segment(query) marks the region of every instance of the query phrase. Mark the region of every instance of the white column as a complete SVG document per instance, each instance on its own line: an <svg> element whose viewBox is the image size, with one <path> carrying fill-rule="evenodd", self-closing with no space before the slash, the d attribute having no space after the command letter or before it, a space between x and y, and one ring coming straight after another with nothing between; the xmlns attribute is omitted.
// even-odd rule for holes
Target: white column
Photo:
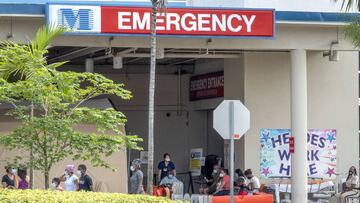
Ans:
<svg viewBox="0 0 360 203"><path fill-rule="evenodd" d="M307 70L306 50L292 50L291 53L291 128L295 143L294 148L294 153L291 157L291 195L292 203L303 203L307 202L307 74Z"/></svg>
<svg viewBox="0 0 360 203"><path fill-rule="evenodd" d="M85 71L88 72L93 73L94 71L94 60L90 58L87 58L85 61Z"/></svg>

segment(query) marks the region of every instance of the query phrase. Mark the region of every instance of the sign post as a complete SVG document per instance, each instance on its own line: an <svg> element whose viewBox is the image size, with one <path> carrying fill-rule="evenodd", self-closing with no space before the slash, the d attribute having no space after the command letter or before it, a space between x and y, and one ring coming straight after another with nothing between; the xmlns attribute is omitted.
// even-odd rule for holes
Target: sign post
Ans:
<svg viewBox="0 0 360 203"><path fill-rule="evenodd" d="M243 134L250 128L250 112L240 101L236 100L225 100L214 110L214 129L225 139L230 139L230 203L234 203L234 139L240 139Z"/></svg>

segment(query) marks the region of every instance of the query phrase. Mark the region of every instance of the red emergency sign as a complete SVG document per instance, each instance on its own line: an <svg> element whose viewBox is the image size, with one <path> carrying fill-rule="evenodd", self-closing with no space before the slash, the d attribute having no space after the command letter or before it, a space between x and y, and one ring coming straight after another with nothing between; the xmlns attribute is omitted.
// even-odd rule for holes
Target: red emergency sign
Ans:
<svg viewBox="0 0 360 203"><path fill-rule="evenodd" d="M243 36L266 37L274 37L274 10L233 10L211 9L170 8L168 8L165 14L158 14L156 23L157 33L161 35L181 35L214 36ZM125 7L121 7L101 6L101 33L137 34L149 34L151 29L151 8Z"/></svg>
<svg viewBox="0 0 360 203"><path fill-rule="evenodd" d="M293 145L295 144L294 141L295 143L294 137L290 137L289 140L289 153L292 154L293 154L295 150L295 146Z"/></svg>

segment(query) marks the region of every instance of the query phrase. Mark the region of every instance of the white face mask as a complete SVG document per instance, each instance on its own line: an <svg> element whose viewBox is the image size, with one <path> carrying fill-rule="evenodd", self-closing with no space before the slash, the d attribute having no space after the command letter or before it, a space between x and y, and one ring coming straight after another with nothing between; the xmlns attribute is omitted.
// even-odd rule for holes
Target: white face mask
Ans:
<svg viewBox="0 0 360 203"><path fill-rule="evenodd" d="M216 168L215 170L214 168L213 173L216 174L217 172Z"/></svg>
<svg viewBox="0 0 360 203"><path fill-rule="evenodd" d="M170 162L170 158L165 158L165 161Z"/></svg>
<svg viewBox="0 0 360 203"><path fill-rule="evenodd" d="M76 176L81 176L82 174L80 170L77 170L76 174L78 175Z"/></svg>
<svg viewBox="0 0 360 203"><path fill-rule="evenodd" d="M17 170L15 169L11 169L11 172L14 176L17 172Z"/></svg>
<svg viewBox="0 0 360 203"><path fill-rule="evenodd" d="M225 174L221 173L220 172L219 177L224 177L224 175Z"/></svg>
<svg viewBox="0 0 360 203"><path fill-rule="evenodd" d="M56 183L51 183L50 188L52 189L56 189L57 187Z"/></svg>
<svg viewBox="0 0 360 203"><path fill-rule="evenodd" d="M131 166L130 169L131 171L135 171L135 167L133 166Z"/></svg>
<svg viewBox="0 0 360 203"><path fill-rule="evenodd" d="M169 178L173 178L173 175L168 175Z"/></svg>

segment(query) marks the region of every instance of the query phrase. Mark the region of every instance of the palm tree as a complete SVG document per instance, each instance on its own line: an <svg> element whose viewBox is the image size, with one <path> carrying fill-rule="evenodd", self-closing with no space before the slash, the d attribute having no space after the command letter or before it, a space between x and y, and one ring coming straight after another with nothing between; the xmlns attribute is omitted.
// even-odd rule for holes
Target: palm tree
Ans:
<svg viewBox="0 0 360 203"><path fill-rule="evenodd" d="M342 8L344 8L347 10L345 11L349 11L355 4L356 6L356 7L359 11L360 9L360 1L358 0L342 0ZM335 0L335 2L339 1L340 0Z"/></svg>
<svg viewBox="0 0 360 203"><path fill-rule="evenodd" d="M50 71L64 64L65 62L54 63L52 64L47 64L46 56L50 47L50 42L56 37L60 35L65 32L65 28L58 28L52 25L47 28L44 26L38 30L36 34L35 39L28 44L19 44L8 41L3 42L4 49L0 49L0 78L7 80L11 77L16 78L20 80L25 80L30 78L34 75L36 68L45 68ZM34 189L33 188L34 184L34 179L33 164L30 164L30 188ZM32 120L34 112L34 105L31 103L29 107L30 111L30 119ZM30 162L33 160L32 148L30 148L29 156Z"/></svg>
<svg viewBox="0 0 360 203"><path fill-rule="evenodd" d="M148 136L148 157L147 180L147 192L150 196L153 190L153 186L154 162L154 104L155 84L156 62L156 20L158 12L163 12L166 6L167 0L151 0L152 6L152 10L151 33L151 54L150 69L149 92L149 103Z"/></svg>

